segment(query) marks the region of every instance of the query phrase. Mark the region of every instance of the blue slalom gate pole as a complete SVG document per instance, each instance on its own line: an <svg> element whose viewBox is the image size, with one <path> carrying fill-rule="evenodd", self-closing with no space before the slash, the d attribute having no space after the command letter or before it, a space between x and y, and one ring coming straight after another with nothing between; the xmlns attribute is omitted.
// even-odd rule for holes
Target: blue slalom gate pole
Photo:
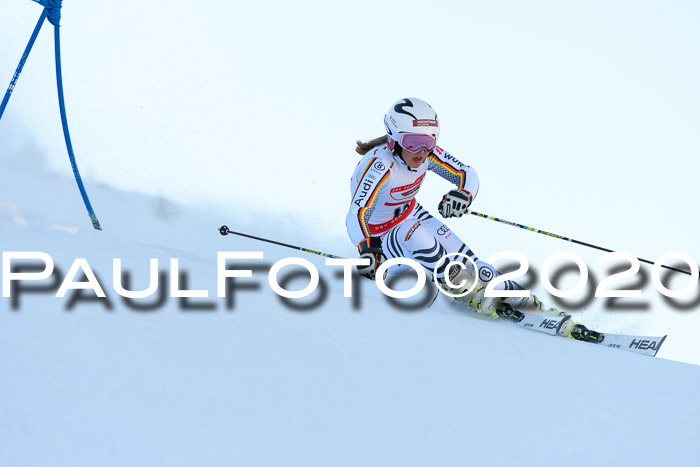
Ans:
<svg viewBox="0 0 700 467"><path fill-rule="evenodd" d="M58 25L54 25L56 74L57 82L59 105L63 130L67 149L72 169L81 195L89 215L94 228L98 230L102 230L98 219L91 205L76 163L68 127L63 91L60 54L60 29Z"/></svg>
<svg viewBox="0 0 700 467"><path fill-rule="evenodd" d="M44 8L14 75L0 107L0 118L1 118L8 101L39 32L46 18L54 27L56 75L59 105L63 132L71 165L78 187L94 228L98 230L102 230L101 226L93 209L90 202L77 166L68 127L63 90L60 51L60 12L62 5L62 0L32 0L41 4Z"/></svg>
<svg viewBox="0 0 700 467"><path fill-rule="evenodd" d="M0 105L0 119L1 119L11 95L29 55L42 26L47 16L47 10L44 9L35 27L31 37L20 60L9 86Z"/></svg>

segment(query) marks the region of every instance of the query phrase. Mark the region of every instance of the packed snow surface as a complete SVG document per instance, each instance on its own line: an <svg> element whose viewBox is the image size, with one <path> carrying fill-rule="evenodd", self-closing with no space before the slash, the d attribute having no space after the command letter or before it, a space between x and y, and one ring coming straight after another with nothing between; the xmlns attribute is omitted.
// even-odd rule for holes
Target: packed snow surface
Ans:
<svg viewBox="0 0 700 467"><path fill-rule="evenodd" d="M45 23L0 123L0 245L4 260L22 252L35 252L54 261L53 275L42 280L16 282L0 300L0 466L309 465L333 466L562 465L697 465L700 371L700 287L681 299L666 299L655 289L649 265L612 288L641 290L641 298L594 299L595 286L628 264L599 262L603 252L468 215L447 223L483 260L500 251L520 252L531 262L524 284L549 304L572 312L575 319L601 331L668 337L656 359L518 329L512 325L479 319L438 299L427 309L431 290L397 307L370 282L356 280L352 298L345 298L341 268L325 266L325 258L217 231L223 223L234 230L345 257L357 255L345 232L348 180L358 160L353 143L383 134L382 117L391 103L409 95L426 99L441 116L440 145L477 170L481 183L474 210L652 260L671 250L700 259L694 204L699 166L700 61L699 7L694 3L566 2L290 2L170 1L64 1L61 25L62 63L68 120L79 167L104 232L93 231L68 165L56 100L52 30ZM35 1L4 1L0 18L0 82L9 82L41 9ZM270 266L294 255L316 265L324 285L308 298L283 302L267 284ZM561 301L544 292L540 273L546 259L560 250L582 257L590 272L586 291ZM226 298L217 298L218 252L262 252L263 259L228 260L227 268L252 269L252 278L235 278ZM417 198L431 212L450 185L430 174ZM116 291L119 286L138 291L150 287L149 260L158 260L156 294L126 301ZM289 290L304 289L309 276L290 266L279 273ZM562 290L575 286L578 274L563 263L552 281ZM663 284L676 291L689 283L687 275L662 273ZM171 289L189 294L207 297L170 298ZM122 278L113 273L114 259L121 259ZM42 261L11 264L36 269Z"/></svg>
<svg viewBox="0 0 700 467"><path fill-rule="evenodd" d="M343 278L320 257L217 232L218 227L235 213L214 214L100 186L88 186L103 215L104 232L94 231L81 207L73 180L28 169L3 170L0 219L0 241L5 252L38 251L48 253L56 264L53 276L43 281L21 282L19 289L0 303L0 367L2 375L0 410L0 465L440 465L589 465L592 458L613 465L695 465L694 443L700 408L694 389L700 386L700 367L664 359L664 350L652 358L531 332L506 324L478 320L438 299L431 308L409 311L393 306L369 281L358 281L353 298L343 298ZM305 258L317 266L328 291L302 300L307 307L284 305L267 283L267 271L275 261L294 256ZM234 280L233 301L216 297L218 251L263 251L264 259L230 262L228 269L254 269L252 278ZM158 293L141 300L126 301L114 292L112 260L120 257L123 270L131 274L130 291L148 287L148 258L157 258L162 272ZM85 259L108 298L97 299L93 290L69 290L64 298L54 297L75 258ZM179 259L180 289L207 291L208 298L169 299L170 258ZM42 210L45 196L66 198L66 212ZM284 235L262 222L255 233L283 240ZM290 290L304 288L309 277L303 273L284 284ZM88 281L78 273L74 281Z"/></svg>

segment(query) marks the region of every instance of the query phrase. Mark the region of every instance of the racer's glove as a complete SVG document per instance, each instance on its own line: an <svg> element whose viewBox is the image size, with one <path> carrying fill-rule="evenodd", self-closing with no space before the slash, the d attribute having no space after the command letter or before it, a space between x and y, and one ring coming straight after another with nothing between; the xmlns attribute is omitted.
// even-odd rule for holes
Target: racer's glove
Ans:
<svg viewBox="0 0 700 467"><path fill-rule="evenodd" d="M381 239L378 237L367 237L358 244L358 248L361 259L369 259L370 261L369 265L363 266L357 266L358 273L363 276L373 280L375 279L377 268L387 259L383 252Z"/></svg>
<svg viewBox="0 0 700 467"><path fill-rule="evenodd" d="M466 214L468 209L471 204L473 198L471 193L469 191L462 189L453 189L444 195L438 206L438 211L444 218L455 217L460 217L464 214Z"/></svg>

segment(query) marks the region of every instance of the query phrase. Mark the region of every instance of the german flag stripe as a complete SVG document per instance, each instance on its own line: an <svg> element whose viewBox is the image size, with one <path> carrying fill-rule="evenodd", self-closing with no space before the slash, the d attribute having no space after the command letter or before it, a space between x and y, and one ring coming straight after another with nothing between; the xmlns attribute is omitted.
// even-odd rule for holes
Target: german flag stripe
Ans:
<svg viewBox="0 0 700 467"><path fill-rule="evenodd" d="M460 178L459 188L463 189L466 179L466 175L465 171L456 169L452 166L436 157L436 156L432 155L430 157L434 163L435 163L449 172L456 176Z"/></svg>
<svg viewBox="0 0 700 467"><path fill-rule="evenodd" d="M371 158L369 162L363 171L361 176L358 182L358 184L352 198L353 200L355 196L358 189L362 184L362 180L363 180L367 172L377 158L373 157L374 158Z"/></svg>
<svg viewBox="0 0 700 467"><path fill-rule="evenodd" d="M390 176L390 171L387 171L384 175L379 181L377 185L369 197L364 207L358 211L358 220L360 224L363 234L367 237L371 236L370 231L369 224L365 221L364 216L366 212L374 203L376 199L378 193L382 186L389 180Z"/></svg>

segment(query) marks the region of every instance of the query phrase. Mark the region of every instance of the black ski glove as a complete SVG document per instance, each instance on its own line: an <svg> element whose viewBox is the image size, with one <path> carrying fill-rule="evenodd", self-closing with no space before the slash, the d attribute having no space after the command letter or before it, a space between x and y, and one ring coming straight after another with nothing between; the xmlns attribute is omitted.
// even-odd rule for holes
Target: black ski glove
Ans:
<svg viewBox="0 0 700 467"><path fill-rule="evenodd" d="M377 268L387 259L383 252L381 239L378 237L367 237L358 244L358 248L361 259L370 259L370 264L366 266L357 266L358 273L363 276L373 280L375 277Z"/></svg>
<svg viewBox="0 0 700 467"><path fill-rule="evenodd" d="M472 201L472 195L469 191L462 189L453 189L443 196L443 198L438 206L438 211L444 218L455 217L461 217L464 213L465 215Z"/></svg>

